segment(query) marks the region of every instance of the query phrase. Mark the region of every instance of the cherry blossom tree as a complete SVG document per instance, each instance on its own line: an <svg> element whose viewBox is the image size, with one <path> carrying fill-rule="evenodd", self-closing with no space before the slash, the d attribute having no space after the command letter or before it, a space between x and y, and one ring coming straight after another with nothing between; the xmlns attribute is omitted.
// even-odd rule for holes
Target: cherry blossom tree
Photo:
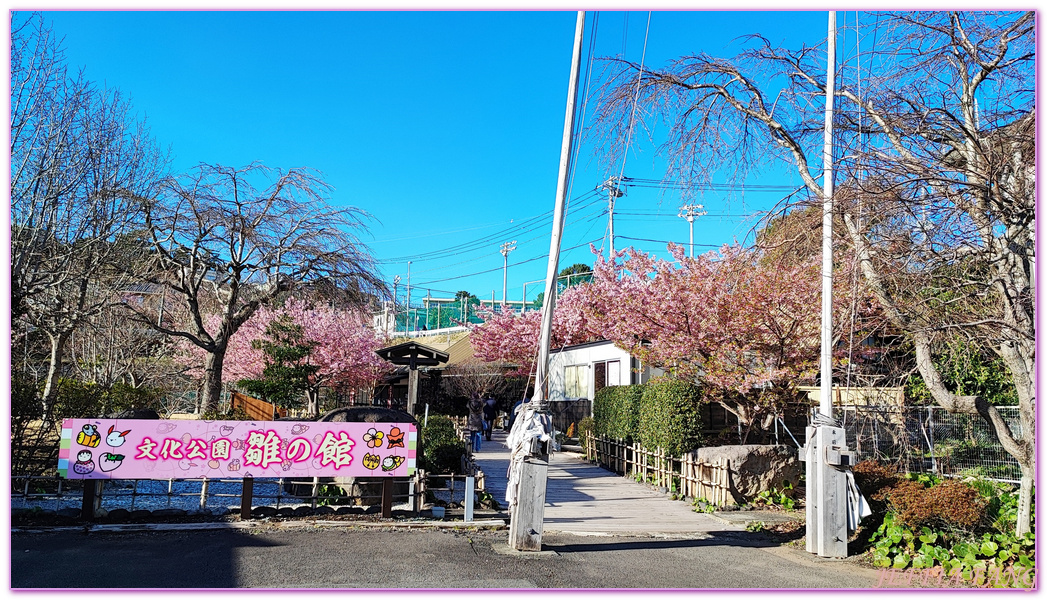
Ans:
<svg viewBox="0 0 1047 600"><path fill-rule="evenodd" d="M627 250L624 262L597 260L594 281L588 288L586 324L641 360L664 369L677 378L699 381L705 388L705 398L720 403L746 426L746 436L762 437L786 403L801 399L796 384L817 374L820 343L820 313L816 300L820 290L820 265L816 259L800 260L791 264L762 261L760 252L735 246L690 259L678 245L668 247L676 261L659 260L638 251ZM834 302L837 320L854 306L869 309L869 302L851 303L852 290L842 290Z"/></svg>
<svg viewBox="0 0 1047 600"><path fill-rule="evenodd" d="M313 345L307 361L320 368L310 377L306 393L309 413L315 415L318 411L320 389L327 387L345 390L361 388L373 389L379 379L391 369L389 365L374 353L384 342L375 332L366 313L358 309L339 309L324 305L314 305L304 300L290 298L280 308L262 307L232 336L226 354L225 375L236 380L258 378L265 367L264 353L251 342L265 338L265 332L270 323L286 318L301 328L303 342ZM201 364L203 350L193 344L185 344L186 353L194 363ZM212 315L208 320L209 325L217 323L220 317Z"/></svg>
<svg viewBox="0 0 1047 600"><path fill-rule="evenodd" d="M167 180L158 198L141 198L150 254L154 263L145 280L164 286L188 316L175 327L156 323L143 317L139 321L167 335L186 340L204 349L201 398L205 412L217 408L223 380L225 358L231 338L258 310L285 297L292 289L320 285L350 291L356 304L363 306L386 293L369 251L356 234L365 228L369 215L356 207L332 207L327 196L331 188L314 170L299 168L282 171L254 163L242 168L203 164L187 175ZM221 318L205 328L206 316L213 313Z"/></svg>
<svg viewBox="0 0 1047 600"><path fill-rule="evenodd" d="M475 355L483 361L492 362L497 361L513 364L519 367L510 375L528 375L534 370L541 324L541 311L520 313L482 309L480 315L485 321L472 329L471 338ZM566 289L557 299L553 322L553 346L561 346L601 339L601 335L591 327L588 284L579 284Z"/></svg>

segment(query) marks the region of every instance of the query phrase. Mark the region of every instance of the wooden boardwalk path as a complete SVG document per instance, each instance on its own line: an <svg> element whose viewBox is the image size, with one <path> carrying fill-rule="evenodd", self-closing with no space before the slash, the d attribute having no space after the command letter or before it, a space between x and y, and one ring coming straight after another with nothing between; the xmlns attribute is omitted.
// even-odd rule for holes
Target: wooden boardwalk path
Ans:
<svg viewBox="0 0 1047 600"><path fill-rule="evenodd" d="M554 453L550 459L543 530L581 534L625 534L674 535L743 530L740 526L727 524L709 515L693 511L689 503L671 499L658 490L590 464L575 453ZM492 441L483 441L481 450L473 456L485 476L486 489L504 506L509 454L505 445L506 433L495 431Z"/></svg>

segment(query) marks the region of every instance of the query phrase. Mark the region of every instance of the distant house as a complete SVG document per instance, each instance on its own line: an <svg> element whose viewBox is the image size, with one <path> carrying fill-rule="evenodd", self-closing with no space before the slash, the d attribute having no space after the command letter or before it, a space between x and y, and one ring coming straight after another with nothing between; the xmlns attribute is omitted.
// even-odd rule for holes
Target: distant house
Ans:
<svg viewBox="0 0 1047 600"><path fill-rule="evenodd" d="M549 382L549 401L575 400L581 398L592 400L596 392L606 386L627 385L645 383L652 378L663 374L662 369L644 365L626 351L616 347L612 341L603 340L554 349L550 351Z"/></svg>

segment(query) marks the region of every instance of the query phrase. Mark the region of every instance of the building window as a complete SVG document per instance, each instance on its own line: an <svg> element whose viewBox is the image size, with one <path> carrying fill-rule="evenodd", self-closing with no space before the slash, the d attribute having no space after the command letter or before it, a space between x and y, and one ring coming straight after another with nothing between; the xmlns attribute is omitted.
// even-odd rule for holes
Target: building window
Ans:
<svg viewBox="0 0 1047 600"><path fill-rule="evenodd" d="M593 363L594 373L594 391L598 391L604 387L621 385L620 371L620 361L616 360L612 361L602 361Z"/></svg>
<svg viewBox="0 0 1047 600"><path fill-rule="evenodd" d="M587 396L587 365L573 365L565 368L565 396L569 398L582 398Z"/></svg>

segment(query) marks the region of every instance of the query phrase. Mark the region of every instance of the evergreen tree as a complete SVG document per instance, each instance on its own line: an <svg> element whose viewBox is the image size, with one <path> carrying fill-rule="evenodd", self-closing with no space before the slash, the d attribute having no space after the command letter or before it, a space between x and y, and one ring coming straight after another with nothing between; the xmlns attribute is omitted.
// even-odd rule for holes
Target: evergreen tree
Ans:
<svg viewBox="0 0 1047 600"><path fill-rule="evenodd" d="M302 326L295 324L288 316L284 315L269 324L265 331L267 338L253 341L251 346L263 352L265 365L260 379L242 379L237 384L248 393L268 402L279 408L296 408L302 405L303 394L309 387L309 381L320 369L319 365L310 364L309 359L316 343L304 340Z"/></svg>

